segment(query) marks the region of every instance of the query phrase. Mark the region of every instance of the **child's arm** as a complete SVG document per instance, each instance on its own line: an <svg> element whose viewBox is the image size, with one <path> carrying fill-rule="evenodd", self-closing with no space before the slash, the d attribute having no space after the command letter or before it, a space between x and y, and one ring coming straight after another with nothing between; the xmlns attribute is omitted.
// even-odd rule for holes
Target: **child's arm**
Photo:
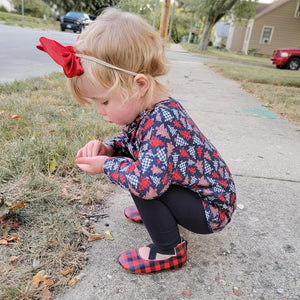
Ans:
<svg viewBox="0 0 300 300"><path fill-rule="evenodd" d="M105 145L107 145L111 146L113 150L113 154L110 156L120 156L131 157L131 156L124 141L124 136L122 132L121 132L119 136L117 136L110 140L105 142Z"/></svg>

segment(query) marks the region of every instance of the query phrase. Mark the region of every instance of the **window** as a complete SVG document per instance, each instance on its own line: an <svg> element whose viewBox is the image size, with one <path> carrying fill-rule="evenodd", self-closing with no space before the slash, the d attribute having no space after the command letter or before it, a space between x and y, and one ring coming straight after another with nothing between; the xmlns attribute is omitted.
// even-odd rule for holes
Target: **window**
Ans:
<svg viewBox="0 0 300 300"><path fill-rule="evenodd" d="M300 4L298 4L295 15L295 17L300 17Z"/></svg>
<svg viewBox="0 0 300 300"><path fill-rule="evenodd" d="M262 32L260 43L263 44L270 44L272 36L273 31L273 27L268 26L264 26Z"/></svg>

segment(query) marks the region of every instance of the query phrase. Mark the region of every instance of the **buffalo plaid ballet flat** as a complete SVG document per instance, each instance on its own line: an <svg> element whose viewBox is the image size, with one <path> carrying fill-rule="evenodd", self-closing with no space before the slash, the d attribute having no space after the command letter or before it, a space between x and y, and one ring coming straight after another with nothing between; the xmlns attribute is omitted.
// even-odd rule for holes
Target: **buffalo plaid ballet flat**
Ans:
<svg viewBox="0 0 300 300"><path fill-rule="evenodd" d="M131 221L138 223L143 223L143 222L139 213L136 207L137 206L130 206L128 207L124 210L124 212L125 216Z"/></svg>
<svg viewBox="0 0 300 300"><path fill-rule="evenodd" d="M174 253L162 253L165 254L172 254L172 256L167 259L161 260L155 260L157 252L157 247L153 244L147 246L150 247L149 259L147 260L140 257L138 248L133 249L123 252L119 257L119 262L123 268L131 272L138 273L148 273L157 272L165 270L179 269L185 265L187 258L187 241L183 241L170 251Z"/></svg>

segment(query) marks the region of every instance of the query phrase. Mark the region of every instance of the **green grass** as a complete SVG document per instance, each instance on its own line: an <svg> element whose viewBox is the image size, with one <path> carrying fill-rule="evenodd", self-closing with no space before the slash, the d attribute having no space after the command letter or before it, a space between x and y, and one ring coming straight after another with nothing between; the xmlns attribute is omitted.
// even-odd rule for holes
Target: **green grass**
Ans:
<svg viewBox="0 0 300 300"><path fill-rule="evenodd" d="M248 64L260 66L270 66L270 57L260 57L251 55L247 55L226 50L227 49L219 49L212 47L208 47L208 51L201 51L197 49L198 45L196 44L191 44L183 43L185 44L181 44L186 50L195 54L202 56L209 56L213 58L235 62Z"/></svg>
<svg viewBox="0 0 300 300"><path fill-rule="evenodd" d="M43 286L33 287L32 283L33 277L39 270L45 270L47 277L55 282L49 289L53 296L66 287L66 283L79 272L85 262L85 250L87 246L87 237L81 233L83 220L78 213L92 208L97 211L112 188L104 176L90 176L79 170L74 161L77 151L91 139L105 140L119 132L120 128L104 122L93 107L82 107L73 100L66 89L64 74L55 73L49 76L0 85L0 150L1 154L0 175L0 212L4 205L9 206L24 201L25 207L12 211L0 220L0 239L15 233L19 234L18 242L0 246L0 299L41 299ZM60 272L67 267L73 271L65 277ZM14 262L8 261L11 256L18 256ZM33 261L39 261L39 267L33 267ZM14 228L15 222L20 222L20 227Z"/></svg>
<svg viewBox="0 0 300 300"><path fill-rule="evenodd" d="M47 20L32 17L28 16L24 16L24 20L23 20L21 15L16 14L12 13L2 12L0 10L0 23L7 25L10 25L24 27L36 28L52 30L60 30L60 26L59 22L52 19L51 18Z"/></svg>

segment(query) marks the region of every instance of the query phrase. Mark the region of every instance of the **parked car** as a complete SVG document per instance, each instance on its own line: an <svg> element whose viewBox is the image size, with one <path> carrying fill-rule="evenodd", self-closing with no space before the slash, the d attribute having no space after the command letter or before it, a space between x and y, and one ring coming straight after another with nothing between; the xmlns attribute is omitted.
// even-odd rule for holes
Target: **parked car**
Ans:
<svg viewBox="0 0 300 300"><path fill-rule="evenodd" d="M276 67L280 69L284 69L286 68L292 70L298 70L300 66L300 48L279 48L281 49L277 49L273 52L273 56L271 58L272 64L276 65Z"/></svg>
<svg viewBox="0 0 300 300"><path fill-rule="evenodd" d="M60 21L61 31L65 31L67 29L74 31L72 32L77 32L81 33L82 29L84 29L85 26L89 25L92 21L89 16L89 15L84 13L78 12L68 12L66 15L62 16L61 15Z"/></svg>

